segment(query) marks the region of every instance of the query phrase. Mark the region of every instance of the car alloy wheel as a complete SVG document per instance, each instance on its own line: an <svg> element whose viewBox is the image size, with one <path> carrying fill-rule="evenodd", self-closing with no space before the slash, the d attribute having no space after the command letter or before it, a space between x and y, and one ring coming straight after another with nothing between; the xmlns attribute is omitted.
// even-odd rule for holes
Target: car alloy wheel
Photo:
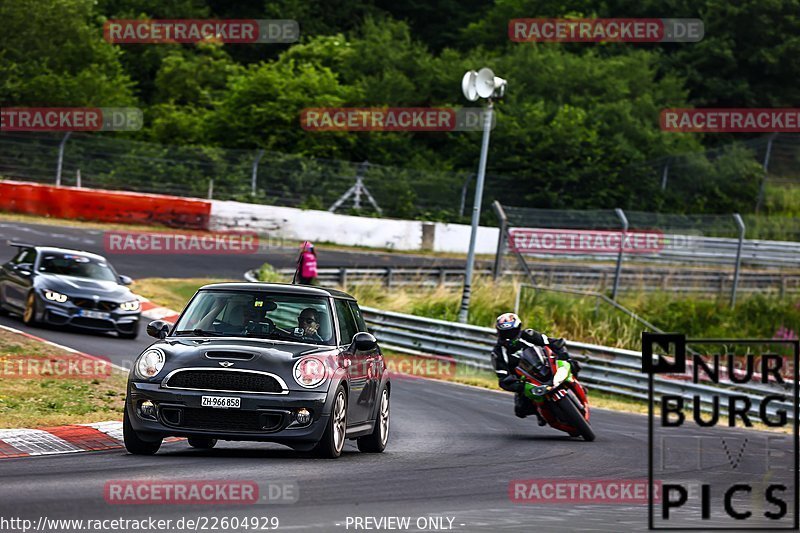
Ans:
<svg viewBox="0 0 800 533"><path fill-rule="evenodd" d="M333 424L333 433L334 445L336 453L340 453L344 445L346 429L346 405L345 394L343 390L340 390L335 400L333 412L334 419Z"/></svg>
<svg viewBox="0 0 800 533"><path fill-rule="evenodd" d="M26 306L23 315L23 322L26 324L33 324L35 320L35 310L36 304L34 292L30 292L28 296L26 302Z"/></svg>
<svg viewBox="0 0 800 533"><path fill-rule="evenodd" d="M380 412L379 414L380 418L380 437L382 445L385 446L388 440L389 426L390 419L389 416L389 396L388 391L384 389L381 397Z"/></svg>

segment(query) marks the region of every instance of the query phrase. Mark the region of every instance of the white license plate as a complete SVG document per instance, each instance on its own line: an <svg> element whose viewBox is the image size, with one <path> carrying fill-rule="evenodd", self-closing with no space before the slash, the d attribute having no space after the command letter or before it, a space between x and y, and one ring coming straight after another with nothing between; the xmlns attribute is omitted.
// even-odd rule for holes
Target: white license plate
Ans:
<svg viewBox="0 0 800 533"><path fill-rule="evenodd" d="M90 318L99 319L107 319L110 317L110 313L106 312L95 311L89 310L80 310L79 316Z"/></svg>
<svg viewBox="0 0 800 533"><path fill-rule="evenodd" d="M240 398L236 397L207 396L206 396L201 396L201 404L203 407L224 408L240 408Z"/></svg>

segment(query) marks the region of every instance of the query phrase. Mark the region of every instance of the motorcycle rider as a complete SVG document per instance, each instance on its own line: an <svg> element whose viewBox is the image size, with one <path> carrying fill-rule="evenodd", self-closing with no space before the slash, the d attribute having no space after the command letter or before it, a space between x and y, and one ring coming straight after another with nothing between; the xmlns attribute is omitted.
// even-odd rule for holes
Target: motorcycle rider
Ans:
<svg viewBox="0 0 800 533"><path fill-rule="evenodd" d="M572 372L576 377L580 369L578 363L570 358L564 338L550 338L546 335L531 329L522 329L522 322L516 313L503 313L496 319L497 342L492 351L492 359L499 382L499 386L503 389L515 393L514 410L516 416L522 418L536 413L540 427L547 423L542 417L537 408L529 399L524 396L524 387L514 370L520 361L521 350L525 348L526 342L538 346L548 346L556 355L557 359L570 362Z"/></svg>

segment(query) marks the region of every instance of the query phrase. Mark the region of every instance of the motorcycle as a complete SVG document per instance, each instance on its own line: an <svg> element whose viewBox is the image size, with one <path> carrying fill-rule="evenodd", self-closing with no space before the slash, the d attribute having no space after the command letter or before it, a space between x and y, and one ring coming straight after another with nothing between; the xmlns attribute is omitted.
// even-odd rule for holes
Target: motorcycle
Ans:
<svg viewBox="0 0 800 533"><path fill-rule="evenodd" d="M572 373L571 366L567 361L558 361L553 351L548 347L541 347L526 343L515 371L524 384L524 393L535 405L546 422L555 429L563 431L574 437L580 436L587 441L595 441L595 435L589 422L590 414L588 398L585 390Z"/></svg>

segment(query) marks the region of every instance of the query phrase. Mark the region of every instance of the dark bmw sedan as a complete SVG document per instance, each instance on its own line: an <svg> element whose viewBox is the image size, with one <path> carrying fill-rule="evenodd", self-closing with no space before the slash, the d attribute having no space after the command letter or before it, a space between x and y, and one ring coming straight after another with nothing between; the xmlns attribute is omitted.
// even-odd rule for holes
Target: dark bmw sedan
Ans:
<svg viewBox="0 0 800 533"><path fill-rule="evenodd" d="M120 337L132 339L137 336L140 316L140 302L126 286L133 282L129 277L119 275L104 257L89 252L16 243L10 243L19 250L12 259L0 267L0 310L21 314L25 325L44 323L57 326L70 326L98 331L116 332Z"/></svg>
<svg viewBox="0 0 800 533"><path fill-rule="evenodd" d="M258 283L227 283L204 286L196 293L174 326L160 320L149 323L147 333L159 339L137 358L129 376L123 426L125 447L132 454L155 454L165 436L188 437L189 446L212 449L219 439L275 442L330 458L340 457L346 439L354 439L362 452L383 452L388 440L390 383L384 359L375 338L368 332L356 299L340 291L307 286Z"/></svg>

